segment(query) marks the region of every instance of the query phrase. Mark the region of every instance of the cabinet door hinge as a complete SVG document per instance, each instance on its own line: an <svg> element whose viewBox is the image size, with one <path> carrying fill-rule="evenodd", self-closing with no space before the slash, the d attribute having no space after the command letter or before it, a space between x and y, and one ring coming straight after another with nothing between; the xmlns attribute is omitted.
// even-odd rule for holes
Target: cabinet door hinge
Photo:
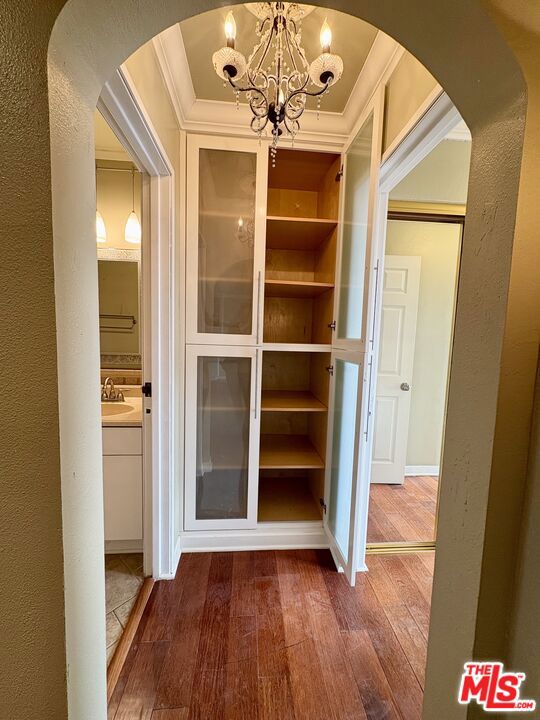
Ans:
<svg viewBox="0 0 540 720"><path fill-rule="evenodd" d="M142 393L144 397L152 397L152 387L150 382L145 382L142 386Z"/></svg>
<svg viewBox="0 0 540 720"><path fill-rule="evenodd" d="M336 182L340 182L340 181L343 176L344 170L343 166L342 164L339 170L336 175L335 180Z"/></svg>
<svg viewBox="0 0 540 720"><path fill-rule="evenodd" d="M324 498L320 498L319 500L320 504L323 509L323 511L326 515L327 511L327 506L323 499Z"/></svg>
<svg viewBox="0 0 540 720"><path fill-rule="evenodd" d="M328 324L328 328L335 332L336 328L336 320L334 320Z"/></svg>
<svg viewBox="0 0 540 720"><path fill-rule="evenodd" d="M333 377L334 369L333 365L326 366L326 371Z"/></svg>

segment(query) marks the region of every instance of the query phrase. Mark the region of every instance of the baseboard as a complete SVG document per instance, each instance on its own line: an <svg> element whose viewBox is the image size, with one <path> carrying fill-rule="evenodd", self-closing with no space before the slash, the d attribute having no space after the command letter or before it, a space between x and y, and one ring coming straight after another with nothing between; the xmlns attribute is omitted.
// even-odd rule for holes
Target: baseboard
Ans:
<svg viewBox="0 0 540 720"><path fill-rule="evenodd" d="M143 552L143 541L142 540L132 540L110 541L105 541L105 554L141 553Z"/></svg>
<svg viewBox="0 0 540 720"><path fill-rule="evenodd" d="M431 465L410 465L405 467L405 476L439 476L440 468L439 466Z"/></svg>
<svg viewBox="0 0 540 720"><path fill-rule="evenodd" d="M288 523L261 523L258 528L250 530L204 531L189 531L181 534L181 553L262 550L270 549L277 550L302 549L327 549L330 545L321 523L300 523L290 522Z"/></svg>

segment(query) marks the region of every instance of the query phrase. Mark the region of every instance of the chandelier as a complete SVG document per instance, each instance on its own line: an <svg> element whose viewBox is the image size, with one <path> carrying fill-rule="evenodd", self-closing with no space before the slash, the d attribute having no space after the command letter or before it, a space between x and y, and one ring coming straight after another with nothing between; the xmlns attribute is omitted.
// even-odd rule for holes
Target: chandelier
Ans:
<svg viewBox="0 0 540 720"><path fill-rule="evenodd" d="M279 137L285 132L294 140L300 128L299 120L304 111L308 97L316 97L318 111L322 96L340 79L343 71L343 62L340 56L331 53L332 32L325 18L321 29L320 38L322 53L309 64L301 44L301 23L304 12L303 6L295 3L273 2L260 2L249 6L257 18L255 33L258 39L252 52L248 59L235 48L236 25L232 11L228 13L225 22L225 34L228 44L213 54L213 64L217 75L234 89L238 105L240 93L244 93L252 113L251 129L260 136L270 123L272 138L271 154L274 165Z"/></svg>

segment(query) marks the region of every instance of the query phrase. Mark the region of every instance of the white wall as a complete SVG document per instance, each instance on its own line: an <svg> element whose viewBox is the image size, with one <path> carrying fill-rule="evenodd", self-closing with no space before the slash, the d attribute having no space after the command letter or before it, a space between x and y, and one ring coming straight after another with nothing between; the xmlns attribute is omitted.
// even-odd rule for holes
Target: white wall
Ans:
<svg viewBox="0 0 540 720"><path fill-rule="evenodd" d="M390 200L398 200L420 202L460 204L466 204L470 162L471 146L470 141L450 140L443 140L406 178L394 188L390 194Z"/></svg>
<svg viewBox="0 0 540 720"><path fill-rule="evenodd" d="M411 384L411 408L406 465L439 465L441 451L448 369L453 318L461 226L456 224L415 222L391 219L388 223L386 252L390 255L408 255L421 256L421 275L413 376Z"/></svg>

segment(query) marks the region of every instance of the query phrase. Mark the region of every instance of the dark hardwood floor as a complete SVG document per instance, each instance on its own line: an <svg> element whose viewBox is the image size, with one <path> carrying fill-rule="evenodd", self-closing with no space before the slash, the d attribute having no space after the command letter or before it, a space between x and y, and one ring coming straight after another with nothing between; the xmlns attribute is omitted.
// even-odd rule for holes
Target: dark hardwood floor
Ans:
<svg viewBox="0 0 540 720"><path fill-rule="evenodd" d="M435 519L437 502L438 478L433 476L407 476L403 485L372 484L370 488L370 499L367 538L368 543L433 541L435 537Z"/></svg>
<svg viewBox="0 0 540 720"><path fill-rule="evenodd" d="M358 574L356 589L335 571L329 551L232 552L183 555L175 581L157 582L109 706L109 720L395 720L418 720L421 712L434 554L368 556L369 573Z"/></svg>

